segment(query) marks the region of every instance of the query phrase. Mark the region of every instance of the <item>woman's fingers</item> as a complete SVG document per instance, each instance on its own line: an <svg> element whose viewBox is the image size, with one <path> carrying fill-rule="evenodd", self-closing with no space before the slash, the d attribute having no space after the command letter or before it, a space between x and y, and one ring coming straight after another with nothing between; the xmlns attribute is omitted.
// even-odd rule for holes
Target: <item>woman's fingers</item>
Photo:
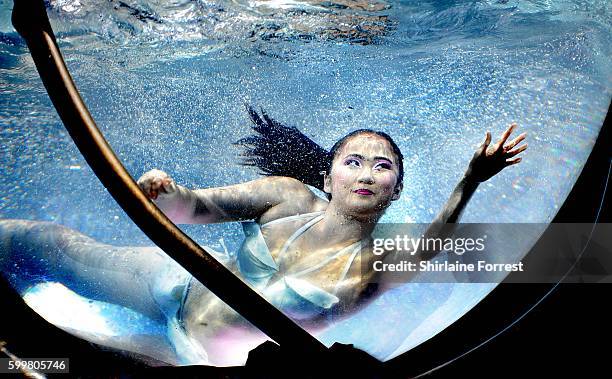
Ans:
<svg viewBox="0 0 612 379"><path fill-rule="evenodd" d="M504 132L501 137L500 141L502 144L506 142L506 141L517 126L517 124L516 123L512 123Z"/></svg>
<svg viewBox="0 0 612 379"><path fill-rule="evenodd" d="M158 194L161 193L168 193L173 192L173 190L172 186L173 182L171 178L166 176L167 177L157 177L152 180L150 189Z"/></svg>
<svg viewBox="0 0 612 379"><path fill-rule="evenodd" d="M495 150L495 145L491 145L492 137L491 133L487 130L484 144L483 142L481 153L485 153L483 155L487 156L493 154Z"/></svg>
<svg viewBox="0 0 612 379"><path fill-rule="evenodd" d="M511 141L505 146L504 147L504 151L509 151L526 138L527 133L524 132L517 137Z"/></svg>
<svg viewBox="0 0 612 379"><path fill-rule="evenodd" d="M162 187L165 193L171 193L175 191L176 190L176 186L173 180L173 179L168 176L162 180Z"/></svg>
<svg viewBox="0 0 612 379"><path fill-rule="evenodd" d="M513 131L517 126L517 124L516 123L512 123L502 134L499 141L495 144L495 148L496 147L495 151L499 151L501 146L502 147Z"/></svg>
<svg viewBox="0 0 612 379"><path fill-rule="evenodd" d="M151 189L155 190L159 190L162 184L162 179L158 177L157 178L153 178L151 182Z"/></svg>
<svg viewBox="0 0 612 379"><path fill-rule="evenodd" d="M150 199L156 199L159 195L161 187L161 179L159 178L153 178L150 183L149 191L148 191Z"/></svg>
<svg viewBox="0 0 612 379"><path fill-rule="evenodd" d="M160 193L169 193L174 191L173 180L164 172L160 170L155 169L149 171L142 176L137 182L140 187L147 196L152 199L156 200Z"/></svg>
<svg viewBox="0 0 612 379"><path fill-rule="evenodd" d="M478 147L475 154L478 156L485 155L487 155L488 148L491 141L491 134L488 130L486 133L485 139L482 144Z"/></svg>
<svg viewBox="0 0 612 379"><path fill-rule="evenodd" d="M485 140L483 144L484 148L486 149L489 145L491 141L491 133L488 131L487 130Z"/></svg>
<svg viewBox="0 0 612 379"><path fill-rule="evenodd" d="M527 149L528 145L529 144L524 144L514 150L506 152L506 157L509 158L513 157L518 154Z"/></svg>
<svg viewBox="0 0 612 379"><path fill-rule="evenodd" d="M520 157L515 157L517 158L506 159L506 164L507 166L519 163L523 159Z"/></svg>

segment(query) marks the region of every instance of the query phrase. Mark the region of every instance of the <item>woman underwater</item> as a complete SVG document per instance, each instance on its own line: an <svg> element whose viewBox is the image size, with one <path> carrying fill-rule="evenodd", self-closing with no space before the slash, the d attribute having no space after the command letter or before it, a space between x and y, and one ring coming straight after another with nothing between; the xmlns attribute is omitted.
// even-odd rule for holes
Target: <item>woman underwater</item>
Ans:
<svg viewBox="0 0 612 379"><path fill-rule="evenodd" d="M178 185L164 172L157 170L146 172L138 181L139 186L173 222L202 224L236 221L242 221L245 239L233 262L223 262L268 300L312 333L324 327L332 315L348 315L386 289L367 284L375 282L374 271L362 272L369 259L373 259L370 235L387 208L400 197L403 186L403 155L388 134L371 130L357 130L340 139L328 152L296 129L284 126L267 116L248 109L256 134L237 143L246 147L246 164L256 166L267 176L253 181L225 187L191 190ZM102 244L73 230L51 223L20 220L0 220L0 264L7 277L16 261L22 267L40 267L47 279L51 277L77 292L95 293L95 299L127 307L155 320L163 320L167 326L167 346L146 349L134 338L102 338L77 331L72 332L97 343L143 354L172 364L193 364L232 365L244 363L248 352L268 338L206 289L185 270L156 247L118 247ZM425 233L426 237L447 235L477 187L506 167L522 161L517 155L526 149L525 133L508 140L517 125L512 124L493 145L490 132L475 153L465 173L441 211ZM22 294L36 282L21 270L8 279ZM328 201L314 194L307 185L319 188L327 194ZM169 358L168 351L172 351L176 358Z"/></svg>

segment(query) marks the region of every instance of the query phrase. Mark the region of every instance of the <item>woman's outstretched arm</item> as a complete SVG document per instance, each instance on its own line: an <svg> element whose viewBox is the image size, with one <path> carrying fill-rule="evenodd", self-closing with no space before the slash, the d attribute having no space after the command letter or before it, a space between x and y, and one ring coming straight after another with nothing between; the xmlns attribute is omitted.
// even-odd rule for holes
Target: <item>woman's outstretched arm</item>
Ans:
<svg viewBox="0 0 612 379"><path fill-rule="evenodd" d="M144 174L137 182L144 192L173 222L181 224L200 224L257 219L266 214L277 214L281 217L290 214L299 213L307 209L310 203L315 200L315 196L304 184L293 178L273 176L225 187L191 190L176 184L170 176L161 170L151 170Z"/></svg>
<svg viewBox="0 0 612 379"><path fill-rule="evenodd" d="M526 138L526 133L523 133L511 141L505 147L504 145L516 127L516 124L512 124L502 135L494 145L490 146L491 138L491 134L487 131L485 140L475 153L463 177L457 185L443 208L434 221L433 224L448 223L453 223L457 222L468 201L476 190L479 184L489 179L506 167L519 163L522 158L516 156L527 148L526 143L514 149L516 146Z"/></svg>
<svg viewBox="0 0 612 379"><path fill-rule="evenodd" d="M491 133L487 132L484 142L476 151L463 177L456 186L451 195L437 216L427 229L423 236L425 238L439 238L444 239L452 234L463 210L481 183L489 179L507 167L519 163L522 157L515 157L527 148L527 144L518 145L526 139L526 133L521 134L506 144L510 136L518 125L512 124L502 134L497 142L491 145ZM435 252L429 252L416 251L415 255L418 260L428 260L436 256Z"/></svg>

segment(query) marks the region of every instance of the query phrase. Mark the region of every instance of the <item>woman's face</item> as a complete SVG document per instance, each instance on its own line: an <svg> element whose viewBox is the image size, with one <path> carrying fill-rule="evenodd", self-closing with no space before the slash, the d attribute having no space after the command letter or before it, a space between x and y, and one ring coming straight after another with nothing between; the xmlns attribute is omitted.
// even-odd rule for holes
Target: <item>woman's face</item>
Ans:
<svg viewBox="0 0 612 379"><path fill-rule="evenodd" d="M332 164L331 173L325 177L324 190L331 194L335 206L348 214L352 214L356 216L366 216L380 214L389 206L392 200L398 199L402 188L401 183L397 183L399 168L397 159L388 141L382 137L375 134L365 133L351 137L347 140L337 153Z"/></svg>

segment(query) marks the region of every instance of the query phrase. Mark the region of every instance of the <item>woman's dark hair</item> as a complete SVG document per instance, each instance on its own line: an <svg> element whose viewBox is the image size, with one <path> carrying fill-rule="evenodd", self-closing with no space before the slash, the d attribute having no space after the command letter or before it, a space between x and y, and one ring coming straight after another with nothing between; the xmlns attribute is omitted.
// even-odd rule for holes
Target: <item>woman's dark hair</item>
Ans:
<svg viewBox="0 0 612 379"><path fill-rule="evenodd" d="M348 134L334 144L329 152L301 132L295 127L286 126L271 118L261 109L261 117L252 107L246 106L252 123L252 127L257 134L238 140L235 144L245 148L242 165L258 167L262 175L291 177L299 180L303 183L314 187L323 190L323 172L330 172L334 157L348 139L359 134L373 134L381 137L388 141L398 160L399 173L398 178L398 185L403 179L403 156L399 148L390 136L383 132L367 129L359 129Z"/></svg>

